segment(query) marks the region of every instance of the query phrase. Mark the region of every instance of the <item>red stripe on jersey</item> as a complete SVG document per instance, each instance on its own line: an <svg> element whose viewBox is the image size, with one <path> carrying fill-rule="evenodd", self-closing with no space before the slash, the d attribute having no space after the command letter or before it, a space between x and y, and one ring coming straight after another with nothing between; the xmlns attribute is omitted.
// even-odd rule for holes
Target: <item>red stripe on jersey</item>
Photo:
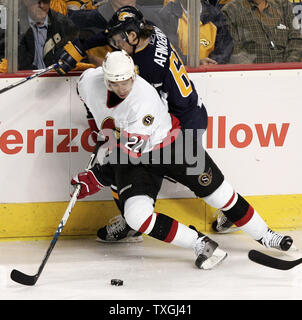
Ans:
<svg viewBox="0 0 302 320"><path fill-rule="evenodd" d="M228 201L226 205L225 205L221 208L222 210L230 205L234 199L235 195L235 191L232 196L229 201Z"/></svg>
<svg viewBox="0 0 302 320"><path fill-rule="evenodd" d="M169 233L165 239L164 238L164 242L168 242L168 243L172 242L175 237L176 233L178 229L178 222L175 220L174 219Z"/></svg>
<svg viewBox="0 0 302 320"><path fill-rule="evenodd" d="M161 148L163 148L171 144L175 141L178 136L180 132L180 121L176 117L171 114L170 114L172 122L172 127L165 138L163 140L160 144L156 145L152 150L157 150Z"/></svg>
<svg viewBox="0 0 302 320"><path fill-rule="evenodd" d="M254 208L251 206L250 205L246 213L243 218L242 218L239 220L233 223L237 226L240 227L248 223L253 216L254 212Z"/></svg>
<svg viewBox="0 0 302 320"><path fill-rule="evenodd" d="M153 215L152 213L148 218L142 225L138 231L139 232L144 233L148 227L151 222L152 218L152 214Z"/></svg>

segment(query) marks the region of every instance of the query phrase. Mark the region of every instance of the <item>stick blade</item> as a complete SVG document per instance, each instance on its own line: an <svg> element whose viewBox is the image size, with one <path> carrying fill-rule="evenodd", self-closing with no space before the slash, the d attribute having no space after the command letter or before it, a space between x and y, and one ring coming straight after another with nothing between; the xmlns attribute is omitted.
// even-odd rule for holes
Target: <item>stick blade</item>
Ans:
<svg viewBox="0 0 302 320"><path fill-rule="evenodd" d="M37 275L32 276L24 274L24 273L19 271L15 269L13 269L10 275L11 279L16 282L20 284L27 285L27 286L31 286L35 285L36 281L37 281L38 277Z"/></svg>
<svg viewBox="0 0 302 320"><path fill-rule="evenodd" d="M248 254L249 259L254 262L268 267L280 270L288 270L302 263L302 258L297 260L291 261L284 260L273 257L265 254L256 250L250 250Z"/></svg>

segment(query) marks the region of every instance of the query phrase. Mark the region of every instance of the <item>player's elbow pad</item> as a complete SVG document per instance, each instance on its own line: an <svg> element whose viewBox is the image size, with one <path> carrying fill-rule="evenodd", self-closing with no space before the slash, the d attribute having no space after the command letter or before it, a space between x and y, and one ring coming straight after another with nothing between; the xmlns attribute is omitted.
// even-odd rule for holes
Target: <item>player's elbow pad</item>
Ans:
<svg viewBox="0 0 302 320"><path fill-rule="evenodd" d="M80 49L80 47L76 41L74 42L68 41L68 43L64 46L64 50L77 62L79 62L85 57L85 53Z"/></svg>

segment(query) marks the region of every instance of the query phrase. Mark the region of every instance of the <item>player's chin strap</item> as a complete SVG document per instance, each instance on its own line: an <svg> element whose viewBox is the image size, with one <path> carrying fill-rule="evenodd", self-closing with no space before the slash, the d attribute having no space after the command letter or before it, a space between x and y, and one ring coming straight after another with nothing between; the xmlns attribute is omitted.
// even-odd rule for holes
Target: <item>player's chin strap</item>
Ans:
<svg viewBox="0 0 302 320"><path fill-rule="evenodd" d="M139 44L140 40L140 36L136 33L137 37L137 41L136 44L131 44L129 41L129 37L127 32L125 32L127 37L126 38L127 43L131 46L133 47L133 51L131 55L133 57L135 55L137 46Z"/></svg>

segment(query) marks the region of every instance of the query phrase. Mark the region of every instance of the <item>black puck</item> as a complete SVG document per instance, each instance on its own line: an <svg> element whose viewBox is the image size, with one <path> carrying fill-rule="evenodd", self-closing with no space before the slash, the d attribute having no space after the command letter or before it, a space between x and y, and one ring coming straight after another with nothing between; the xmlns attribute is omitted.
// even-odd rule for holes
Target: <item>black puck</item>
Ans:
<svg viewBox="0 0 302 320"><path fill-rule="evenodd" d="M123 284L123 281L119 279L111 279L111 285L120 286L124 285Z"/></svg>

